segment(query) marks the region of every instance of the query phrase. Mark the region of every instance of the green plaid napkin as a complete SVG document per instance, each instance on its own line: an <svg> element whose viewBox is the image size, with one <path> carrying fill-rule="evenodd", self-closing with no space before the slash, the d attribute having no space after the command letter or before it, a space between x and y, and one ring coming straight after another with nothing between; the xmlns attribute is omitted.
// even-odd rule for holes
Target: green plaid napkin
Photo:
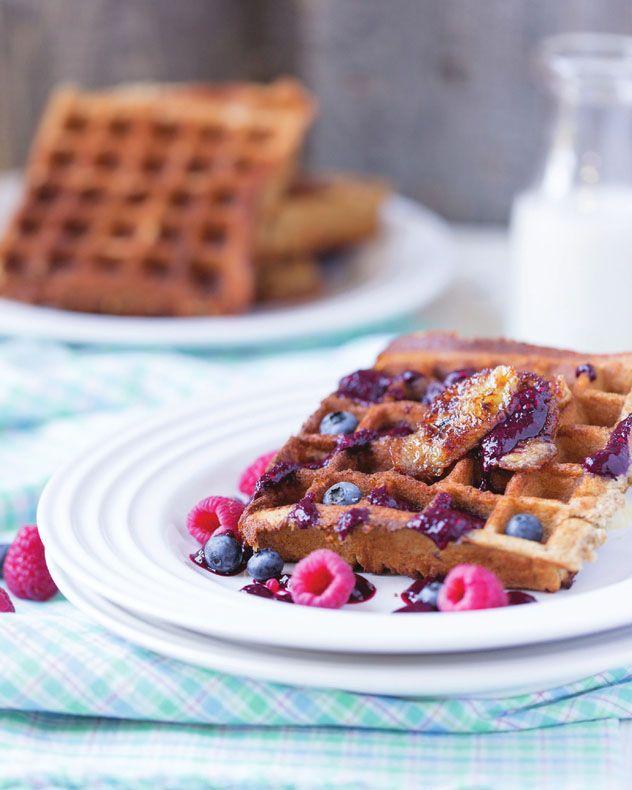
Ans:
<svg viewBox="0 0 632 790"><path fill-rule="evenodd" d="M632 718L632 667L622 668L555 690L503 699L455 700L414 700L288 687L200 669L136 648L93 624L60 597L46 604L18 603L18 614L0 618L0 787L134 787L365 788L625 787L627 778L621 745L620 720ZM0 349L0 537L8 538L19 524L33 519L38 494L51 471L86 442L110 434L159 405L195 399L209 400L256 375L262 379L279 375L278 360L271 357L214 360L174 353L73 351L54 345L6 341ZM282 363L286 372L322 365L336 372L370 360L381 341L367 340L346 348L287 354Z"/></svg>

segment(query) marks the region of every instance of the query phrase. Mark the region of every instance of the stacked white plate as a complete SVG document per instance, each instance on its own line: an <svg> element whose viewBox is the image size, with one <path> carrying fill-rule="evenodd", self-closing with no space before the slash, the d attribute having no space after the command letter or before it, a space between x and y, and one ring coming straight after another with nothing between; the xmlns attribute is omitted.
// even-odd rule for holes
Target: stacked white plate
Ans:
<svg viewBox="0 0 632 790"><path fill-rule="evenodd" d="M394 576L367 576L378 588L374 599L335 611L313 609L247 595L239 590L248 582L247 576L219 577L196 566L188 556L198 547L185 528L186 513L196 501L211 494L235 495L239 473L258 454L281 445L333 386L339 370L263 390L258 385L213 405L160 415L88 451L54 476L42 497L37 517L53 575L65 596L101 624L132 642L171 657L226 672L287 683L398 695L487 695L540 689L565 683L632 660L632 533L628 527L613 530L596 563L580 573L572 589L552 595L540 594L536 603L480 612L393 614L410 579Z"/></svg>

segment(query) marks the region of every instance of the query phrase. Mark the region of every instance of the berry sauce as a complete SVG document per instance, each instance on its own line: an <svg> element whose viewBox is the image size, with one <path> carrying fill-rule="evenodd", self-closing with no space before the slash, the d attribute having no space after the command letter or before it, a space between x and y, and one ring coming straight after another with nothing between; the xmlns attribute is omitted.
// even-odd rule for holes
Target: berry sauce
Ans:
<svg viewBox="0 0 632 790"><path fill-rule="evenodd" d="M406 526L424 534L432 540L439 549L444 549L449 543L457 540L469 531L482 528L485 523L484 519L454 507L452 498L448 493L440 492L424 510L409 520Z"/></svg>
<svg viewBox="0 0 632 790"><path fill-rule="evenodd" d="M426 612L432 612L437 611L434 607L429 604L425 603L421 601L417 601L405 605L393 611L393 613L403 613Z"/></svg>
<svg viewBox="0 0 632 790"><path fill-rule="evenodd" d="M443 393L445 389L444 385L440 382L436 381L431 381L428 386L424 395L422 399L422 403L426 405L431 405L434 401L438 397Z"/></svg>
<svg viewBox="0 0 632 790"><path fill-rule="evenodd" d="M245 570L248 560L252 555L252 549L249 547L244 545L242 562L240 564L235 570L229 573L221 573L211 568L207 563L204 554L204 549L202 546L195 552L189 556L190 560L199 567L212 574L222 576L233 576L237 575Z"/></svg>
<svg viewBox="0 0 632 790"><path fill-rule="evenodd" d="M528 593L518 590L511 590L507 592L510 606L526 604L536 602L536 598L532 595Z"/></svg>
<svg viewBox="0 0 632 790"><path fill-rule="evenodd" d="M340 540L344 540L349 534L352 531L366 522L369 517L369 512L367 508L352 508L342 514L333 530L339 535Z"/></svg>
<svg viewBox="0 0 632 790"><path fill-rule="evenodd" d="M496 466L502 457L514 450L519 443L542 434L548 416L551 393L549 384L543 380L539 380L536 384L523 388L516 393L508 406L506 419L490 431L481 442L481 453L484 472Z"/></svg>
<svg viewBox="0 0 632 790"><path fill-rule="evenodd" d="M372 505L407 511L415 511L416 507L409 501L401 497L391 494L388 490L386 486L383 486L372 489L368 494L367 499Z"/></svg>
<svg viewBox="0 0 632 790"><path fill-rule="evenodd" d="M374 584L364 577L356 573L355 576L355 585L350 595L348 602L350 604L354 604L363 603L373 598L376 592L376 588Z"/></svg>
<svg viewBox="0 0 632 790"><path fill-rule="evenodd" d="M430 577L426 578L415 579L400 595L403 602L408 605L411 604L423 603L428 606L432 610L436 609L431 604L427 604L421 600L421 593L424 588L430 584L437 581L443 581L443 579L439 577Z"/></svg>
<svg viewBox="0 0 632 790"><path fill-rule="evenodd" d="M604 448L587 457L583 463L583 468L589 472L599 476L614 479L620 476L627 474L630 462L629 437L632 426L632 413L615 426Z"/></svg>
<svg viewBox="0 0 632 790"><path fill-rule="evenodd" d="M277 579L270 580L266 583L254 581L244 586L239 591L259 597L277 600L288 603L293 603L290 590L291 575L285 574ZM349 597L348 604L356 604L363 603L373 598L376 592L376 587L367 579L359 574L355 574L355 585ZM276 582L273 588L271 582Z"/></svg>
<svg viewBox="0 0 632 790"><path fill-rule="evenodd" d="M379 434L373 430L363 429L348 435L340 435L337 440L336 447L336 452L344 451L357 452L366 448L374 441L379 438Z"/></svg>
<svg viewBox="0 0 632 790"><path fill-rule="evenodd" d="M413 433L414 429L403 421L398 421L388 428L381 429L379 432L380 436L397 437L404 437Z"/></svg>
<svg viewBox="0 0 632 790"><path fill-rule="evenodd" d="M261 494L274 488L278 485L288 480L293 477L300 467L298 464L292 464L284 462L280 462L275 464L259 478L255 487L253 498L255 498Z"/></svg>
<svg viewBox="0 0 632 790"><path fill-rule="evenodd" d="M337 392L339 396L364 402L378 402L383 398L392 381L390 377L376 370L370 369L360 369L344 377L340 380Z"/></svg>
<svg viewBox="0 0 632 790"><path fill-rule="evenodd" d="M584 363L576 367L575 374L576 378L578 378L583 374L587 375L591 382L595 381L597 377L596 371L593 365L589 363Z"/></svg>
<svg viewBox="0 0 632 790"><path fill-rule="evenodd" d="M303 529L314 526L319 522L319 514L318 509L314 502L313 494L307 494L296 503L288 515L288 520L295 522L300 529Z"/></svg>
<svg viewBox="0 0 632 790"><path fill-rule="evenodd" d="M470 377L478 371L473 368L465 368L461 369L455 370L447 374L443 382L443 386L446 388L452 386L461 381Z"/></svg>

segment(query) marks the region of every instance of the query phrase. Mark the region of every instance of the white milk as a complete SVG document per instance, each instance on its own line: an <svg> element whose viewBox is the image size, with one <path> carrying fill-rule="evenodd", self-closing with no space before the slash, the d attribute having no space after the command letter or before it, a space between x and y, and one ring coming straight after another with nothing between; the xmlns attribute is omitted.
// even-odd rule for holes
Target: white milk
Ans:
<svg viewBox="0 0 632 790"><path fill-rule="evenodd" d="M516 200L512 216L513 298L508 306L509 333L515 338L543 344L589 351L620 351L632 349L632 188L594 187L575 190L565 197L557 200L538 192L525 193Z"/></svg>

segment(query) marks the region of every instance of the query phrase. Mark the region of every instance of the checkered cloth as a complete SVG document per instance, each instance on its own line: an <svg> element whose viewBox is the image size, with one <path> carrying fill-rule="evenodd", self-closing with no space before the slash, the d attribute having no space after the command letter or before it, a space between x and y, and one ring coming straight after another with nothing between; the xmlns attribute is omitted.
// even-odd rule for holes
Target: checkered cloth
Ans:
<svg viewBox="0 0 632 790"><path fill-rule="evenodd" d="M44 605L18 602L18 614L0 617L0 787L84 788L97 787L399 788L626 787L628 776L623 759L620 720L632 718L632 664L556 690L502 699L428 701L296 688L235 677L182 664L135 647L97 627L60 597ZM73 351L56 346L8 342L0 345L0 537L8 539L19 524L33 519L38 494L51 471L87 441L108 434L146 413L149 407L198 398L208 401L250 377L278 375L278 358L216 361L172 353ZM310 366L346 370L361 360L370 361L380 340L334 351L311 352ZM305 354L286 356L282 369L305 367Z"/></svg>

